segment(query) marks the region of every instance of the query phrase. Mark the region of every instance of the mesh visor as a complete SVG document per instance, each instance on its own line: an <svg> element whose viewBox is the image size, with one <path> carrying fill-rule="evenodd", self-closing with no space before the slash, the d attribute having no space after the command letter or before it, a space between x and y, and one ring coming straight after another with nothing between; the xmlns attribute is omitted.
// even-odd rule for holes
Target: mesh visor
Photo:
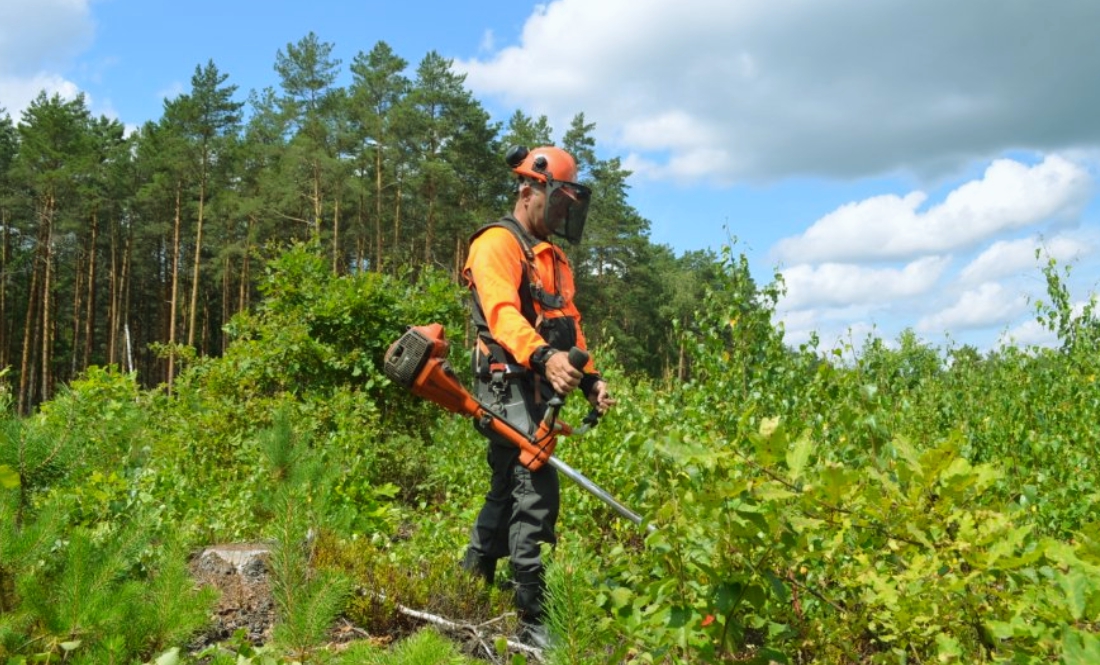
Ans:
<svg viewBox="0 0 1100 665"><path fill-rule="evenodd" d="M546 226L553 233L564 238L572 244L578 244L581 240L588 212L591 193L590 189L578 183L555 181L547 186Z"/></svg>

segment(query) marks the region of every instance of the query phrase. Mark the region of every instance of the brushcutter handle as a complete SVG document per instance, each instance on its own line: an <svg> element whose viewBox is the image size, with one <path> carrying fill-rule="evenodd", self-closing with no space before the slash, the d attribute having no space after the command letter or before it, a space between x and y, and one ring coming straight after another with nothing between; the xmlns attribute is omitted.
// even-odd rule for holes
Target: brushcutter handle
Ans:
<svg viewBox="0 0 1100 665"><path fill-rule="evenodd" d="M571 365L575 368L582 371L589 361L590 355L584 350L574 346L568 351L568 359Z"/></svg>
<svg viewBox="0 0 1100 665"><path fill-rule="evenodd" d="M589 358L589 354L585 351L577 347L573 347L569 352L569 360L571 365L581 371L587 365ZM601 414L594 406L582 421L582 428L574 433L582 433L596 426Z"/></svg>
<svg viewBox="0 0 1100 665"><path fill-rule="evenodd" d="M564 402L563 397L556 393L548 402L548 407L544 417L544 422L548 425L552 425L556 419L558 414ZM571 365L575 368L582 371L587 364L590 356L586 351L574 346L568 351L568 359Z"/></svg>

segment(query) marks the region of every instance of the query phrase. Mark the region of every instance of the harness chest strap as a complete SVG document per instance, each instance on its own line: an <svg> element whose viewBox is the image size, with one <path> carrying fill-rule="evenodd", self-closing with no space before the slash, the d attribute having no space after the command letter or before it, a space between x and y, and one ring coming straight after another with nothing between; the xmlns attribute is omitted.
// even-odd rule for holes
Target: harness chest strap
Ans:
<svg viewBox="0 0 1100 665"><path fill-rule="evenodd" d="M471 242L487 230L493 228L503 228L509 231L518 243L524 258L522 266L521 281L518 291L522 314L535 331L539 329L543 320L542 309L561 309L564 305L564 298L558 294L549 293L543 288L536 267L532 241L536 240L520 226L518 222L506 215L499 220L483 226L471 238ZM478 332L478 338L489 352L492 363L501 366L506 372L509 365L518 365L512 356L491 335L479 294L475 285L471 284L471 289L475 306L472 315L473 321Z"/></svg>

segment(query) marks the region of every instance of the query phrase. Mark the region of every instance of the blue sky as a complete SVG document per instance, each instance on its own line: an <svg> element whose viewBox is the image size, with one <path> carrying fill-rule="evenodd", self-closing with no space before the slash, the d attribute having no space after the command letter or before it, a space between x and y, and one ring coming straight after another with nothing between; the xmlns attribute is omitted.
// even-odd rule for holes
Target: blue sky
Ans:
<svg viewBox="0 0 1100 665"><path fill-rule="evenodd" d="M413 67L432 49L451 59L473 93L498 121L519 109L533 116L545 114L559 133L577 111L593 122L604 157L619 156L631 170L631 202L651 223L651 240L677 250L719 249L734 237L761 281L781 270L789 290L779 309L790 342L799 343L815 330L827 346L871 333L889 341L907 327L935 345L973 344L987 350L1008 338L1020 343L1051 343L1053 338L1034 323L1033 300L1046 295L1035 248L1071 268L1071 291L1080 308L1100 282L1100 206L1096 187L1100 166L1100 50L1094 46L1100 3L1093 0L923 0L917 3L888 3L877 0L652 0L602 0L411 2L191 0L1 0L0 5L0 104L18 122L20 112L39 91L86 95L92 111L135 126L160 116L163 100L187 91L195 67L212 60L245 99L248 91L277 86L275 54L313 31L347 67L355 56L384 40Z"/></svg>

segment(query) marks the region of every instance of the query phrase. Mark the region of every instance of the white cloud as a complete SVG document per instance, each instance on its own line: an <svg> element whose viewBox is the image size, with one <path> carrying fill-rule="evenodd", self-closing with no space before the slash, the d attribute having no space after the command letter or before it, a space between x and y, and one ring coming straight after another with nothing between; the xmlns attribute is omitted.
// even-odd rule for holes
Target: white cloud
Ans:
<svg viewBox="0 0 1100 665"><path fill-rule="evenodd" d="M495 48L496 41L494 32L491 30L486 30L483 34L478 50L481 52L492 52Z"/></svg>
<svg viewBox="0 0 1100 665"><path fill-rule="evenodd" d="M950 258L932 256L917 260L900 269L874 269L848 264L827 263L817 266L802 264L781 271L788 291L779 304L781 309L795 310L808 307L837 306L864 303L885 303L901 298L908 298L925 293L932 288L950 263Z"/></svg>
<svg viewBox="0 0 1100 665"><path fill-rule="evenodd" d="M808 342L815 334L819 342L819 351L826 351L836 348L852 347L859 350L869 336L881 336L882 331L867 320L867 308L856 307L852 308L830 308L790 311L779 314L778 319L783 323L785 344L796 346Z"/></svg>
<svg viewBox="0 0 1100 665"><path fill-rule="evenodd" d="M1057 335L1035 320L1028 320L1008 330L998 338L998 344L1018 347L1031 346L1052 347L1058 344Z"/></svg>
<svg viewBox="0 0 1100 665"><path fill-rule="evenodd" d="M1002 326L1014 320L1027 310L1027 295L996 282L987 282L974 289L964 292L953 305L942 311L919 319L916 328L919 332L938 333L955 330L967 330Z"/></svg>
<svg viewBox="0 0 1100 665"><path fill-rule="evenodd" d="M1094 253L1094 246L1086 240L1065 235L1060 235L1048 240L1035 236L1009 241L998 241L990 246L960 272L960 281L967 284L976 284L1028 271L1036 270L1046 256L1062 263L1070 262ZM1038 249L1039 257L1035 256Z"/></svg>
<svg viewBox="0 0 1100 665"><path fill-rule="evenodd" d="M71 100L76 98L80 91L77 85L58 75L41 74L30 77L13 77L0 75L0 104L17 123L22 113L40 93L45 92L47 96L58 95L64 99Z"/></svg>
<svg viewBox="0 0 1100 665"><path fill-rule="evenodd" d="M557 0L541 6L529 17L516 44L484 57L455 63L475 93L537 116L545 113L559 129L579 110L596 123L599 143L646 154L654 175L730 179L808 174L846 177L909 170L946 172L975 158L1015 148L1049 151L1100 143L1100 125L1093 110L1100 107L1100 50L1094 47L1100 4L1092 0L1064 0L1054 3L1013 3L1011 8L996 0L885 3L874 0L822 0L810 4L796 0L685 0L645 3L622 0ZM710 169L700 169L692 156L702 153L715 161ZM663 119L686 118L671 125Z"/></svg>
<svg viewBox="0 0 1100 665"><path fill-rule="evenodd" d="M1092 181L1086 169L1059 156L1048 156L1039 164L1030 166L1008 159L995 160L986 170L982 179L967 182L950 193L943 202L924 211L920 210L927 197L923 192L914 192L904 196L884 195L845 205L824 216L799 236L783 239L775 247L775 254L782 260L794 262L821 261L850 261L909 258L927 253L940 253L970 247L997 234L1079 214L1092 190Z"/></svg>
<svg viewBox="0 0 1100 665"><path fill-rule="evenodd" d="M70 60L89 45L94 31L88 0L4 0L0 5L0 70L0 103L15 120L39 93L44 91L49 95L56 93L67 99L74 98L78 92L78 86L58 73Z"/></svg>

